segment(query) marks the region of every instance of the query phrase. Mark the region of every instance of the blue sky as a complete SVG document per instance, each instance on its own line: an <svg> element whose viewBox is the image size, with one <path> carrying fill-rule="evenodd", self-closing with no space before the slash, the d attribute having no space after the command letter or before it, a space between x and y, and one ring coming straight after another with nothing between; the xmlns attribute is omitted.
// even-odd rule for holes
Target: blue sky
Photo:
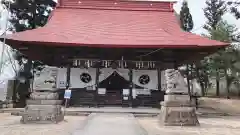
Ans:
<svg viewBox="0 0 240 135"><path fill-rule="evenodd" d="M203 33L204 31L202 27L204 24L206 20L203 13L203 9L205 6L205 1L207 0L188 0L188 3L190 11L193 17L194 25L194 27L193 32L199 34ZM4 78L5 79L10 78L14 76L14 72L11 65L7 66L6 67L4 70L4 73L0 75L0 80ZM235 24L239 29L240 27L240 20L236 20L232 15L228 13L229 14L224 15L224 19L228 21L228 23L233 24ZM179 13L181 8L182 2L184 0L178 0L178 1L174 6L175 11L178 13ZM3 27L4 29L5 24L4 14L5 15L3 12L2 16L3 14L2 20L0 17L0 27ZM2 44L0 44L0 52L2 52ZM154 1L162 1L160 0L151 0ZM1 6L0 8L0 12L2 10ZM1 34L1 29L0 32ZM164 0L166 1L168 0Z"/></svg>

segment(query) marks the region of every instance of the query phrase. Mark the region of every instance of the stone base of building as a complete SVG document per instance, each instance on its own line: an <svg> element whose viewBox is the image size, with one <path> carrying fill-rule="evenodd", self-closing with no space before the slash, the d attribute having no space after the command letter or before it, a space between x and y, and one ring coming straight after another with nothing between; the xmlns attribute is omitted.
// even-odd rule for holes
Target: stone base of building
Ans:
<svg viewBox="0 0 240 135"><path fill-rule="evenodd" d="M58 100L58 95L55 93L47 92L33 92L30 97L32 99L27 101L27 107L26 105L25 110L22 114L22 116L21 123L27 124L25 123L58 123L64 120L64 113L61 105L62 101L60 100Z"/></svg>
<svg viewBox="0 0 240 135"><path fill-rule="evenodd" d="M199 125L199 122L197 118L195 105L189 101L191 100L186 97L190 97L186 95L165 95L165 101L161 103L161 112L159 117L160 123L161 125L168 126L195 126Z"/></svg>

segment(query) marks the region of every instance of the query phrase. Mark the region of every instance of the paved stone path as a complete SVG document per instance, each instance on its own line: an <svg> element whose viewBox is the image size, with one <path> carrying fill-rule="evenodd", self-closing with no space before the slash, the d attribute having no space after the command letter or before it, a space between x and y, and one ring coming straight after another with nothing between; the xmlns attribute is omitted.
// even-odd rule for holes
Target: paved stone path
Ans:
<svg viewBox="0 0 240 135"><path fill-rule="evenodd" d="M74 107L70 108L67 108L66 111L71 112L83 112L100 113L126 113L143 114L158 114L160 113L160 109L154 108L147 108L149 107L143 108L130 108L114 107L104 107L94 108L78 107Z"/></svg>
<svg viewBox="0 0 240 135"><path fill-rule="evenodd" d="M100 113L96 114L92 114L89 116L85 126L78 129L72 134L75 135L147 135L147 132L142 128L141 127L137 120L136 120L132 114L121 114L109 113L111 114L105 113Z"/></svg>

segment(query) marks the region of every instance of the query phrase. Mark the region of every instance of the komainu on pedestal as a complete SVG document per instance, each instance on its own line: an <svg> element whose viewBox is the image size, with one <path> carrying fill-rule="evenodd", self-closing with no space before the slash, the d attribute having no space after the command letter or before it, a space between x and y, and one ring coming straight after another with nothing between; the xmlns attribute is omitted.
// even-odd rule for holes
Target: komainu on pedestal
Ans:
<svg viewBox="0 0 240 135"><path fill-rule="evenodd" d="M34 91L30 96L30 100L27 100L27 105L26 105L24 113L22 115L21 123L56 123L60 122L64 120L64 112L63 114L61 103L63 102L60 100L58 100L58 94L52 91L46 91L42 92L38 91Z"/></svg>
<svg viewBox="0 0 240 135"><path fill-rule="evenodd" d="M164 96L164 100L161 104L161 112L159 116L160 123L161 125L170 126L195 126L199 125L199 121L198 121L196 113L195 105L192 101L191 103L190 97L188 93L188 88L186 83L185 82L183 77L179 71L174 69L170 69L166 70L166 80L167 86L166 95Z"/></svg>

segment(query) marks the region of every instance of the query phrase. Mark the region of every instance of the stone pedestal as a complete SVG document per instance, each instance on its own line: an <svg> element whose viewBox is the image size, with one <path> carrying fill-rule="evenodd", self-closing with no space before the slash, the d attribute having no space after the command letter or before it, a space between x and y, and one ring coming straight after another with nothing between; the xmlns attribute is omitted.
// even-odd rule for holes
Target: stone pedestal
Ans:
<svg viewBox="0 0 240 135"><path fill-rule="evenodd" d="M199 125L198 119L197 118L195 109L193 101L192 103L191 103L188 95L165 95L165 99L170 99L165 101L161 103L161 107L160 122L161 125L170 126L194 126Z"/></svg>
<svg viewBox="0 0 240 135"><path fill-rule="evenodd" d="M30 100L27 100L27 105L26 105L24 113L23 112L21 122L24 123L56 123L60 122L64 120L64 115L63 110L61 105L62 101L60 100L58 100L58 94L53 92L47 91L49 92L33 92L30 96Z"/></svg>
<svg viewBox="0 0 240 135"><path fill-rule="evenodd" d="M4 101L4 106L2 107L7 108L12 108L16 105L14 105L16 99L14 97L14 86L17 82L17 80L9 80L7 81L6 90L6 101Z"/></svg>
<svg viewBox="0 0 240 135"><path fill-rule="evenodd" d="M167 88L166 95L164 96L164 100L161 104L161 112L159 116L160 123L161 125L170 126L195 126L199 125L199 122L196 115L196 110L195 105L193 101L190 101L190 97L188 93L188 89L186 84L183 79L184 79L181 75L177 70L168 70L166 74Z"/></svg>

